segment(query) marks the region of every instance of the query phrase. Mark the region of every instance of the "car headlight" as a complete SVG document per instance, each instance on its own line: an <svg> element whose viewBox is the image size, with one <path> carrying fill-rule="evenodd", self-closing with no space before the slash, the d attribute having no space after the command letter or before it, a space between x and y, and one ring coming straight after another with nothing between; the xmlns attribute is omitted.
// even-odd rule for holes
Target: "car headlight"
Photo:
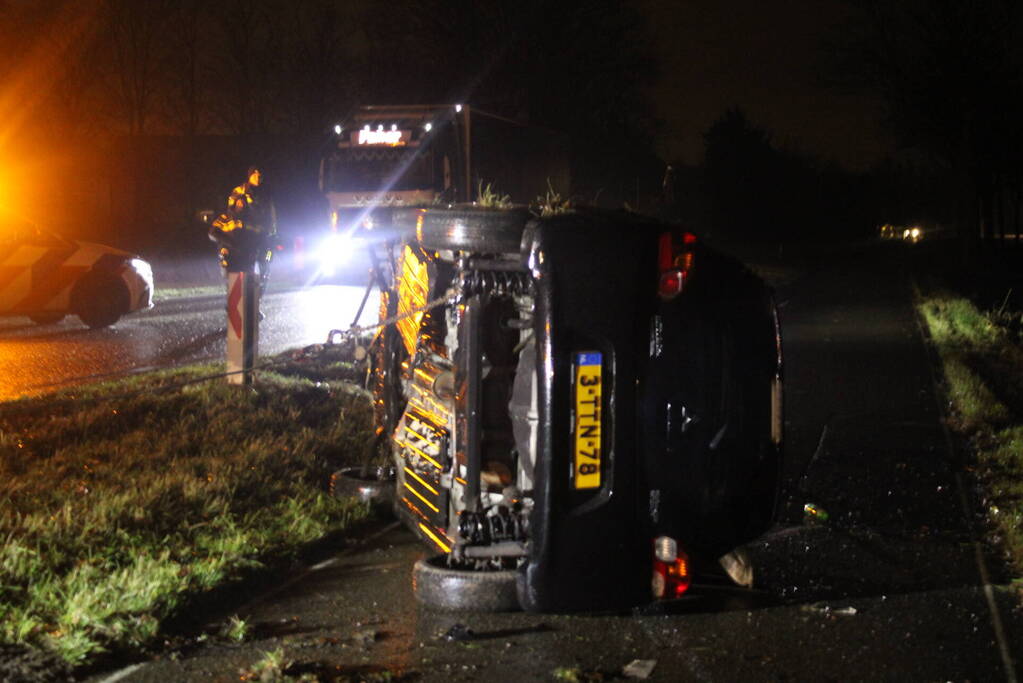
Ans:
<svg viewBox="0 0 1023 683"><path fill-rule="evenodd" d="M151 292L154 288L153 274L151 266L147 261L137 258L130 259L130 265L135 272L145 281Z"/></svg>

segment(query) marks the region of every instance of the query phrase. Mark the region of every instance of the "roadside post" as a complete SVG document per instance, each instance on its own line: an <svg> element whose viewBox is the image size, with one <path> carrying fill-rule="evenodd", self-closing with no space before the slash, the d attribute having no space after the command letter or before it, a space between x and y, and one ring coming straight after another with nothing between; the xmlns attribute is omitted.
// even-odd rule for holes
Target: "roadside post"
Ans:
<svg viewBox="0 0 1023 683"><path fill-rule="evenodd" d="M227 373L227 381L231 384L248 385L252 383L252 371L258 351L258 330L259 292L258 275L252 269L227 272Z"/></svg>
<svg viewBox="0 0 1023 683"><path fill-rule="evenodd" d="M226 291L227 341L226 346L227 380L229 384L251 385L253 376L253 369L258 351L258 327L259 319L260 275L257 271L257 262L261 254L261 236L257 233L243 229L222 230L217 232L211 231L211 237L218 242L220 263L225 271L227 287Z"/></svg>

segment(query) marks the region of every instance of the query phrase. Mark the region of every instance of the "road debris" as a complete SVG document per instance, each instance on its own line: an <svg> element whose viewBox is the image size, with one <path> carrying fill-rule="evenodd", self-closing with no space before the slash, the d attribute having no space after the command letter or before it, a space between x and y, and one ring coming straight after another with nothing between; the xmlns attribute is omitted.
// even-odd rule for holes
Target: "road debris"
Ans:
<svg viewBox="0 0 1023 683"><path fill-rule="evenodd" d="M378 638L379 634L376 630L370 629L355 631L352 635L352 639L356 644L364 647L368 647L375 643Z"/></svg>
<svg viewBox="0 0 1023 683"><path fill-rule="evenodd" d="M753 578L754 572L752 562L748 551L744 548L740 547L732 550L719 558L719 563L733 582L738 585L743 587L752 588L754 580Z"/></svg>
<svg viewBox="0 0 1023 683"><path fill-rule="evenodd" d="M801 611L819 613L826 615L843 616L855 616L859 611L854 607L850 606L838 607L834 607L825 603L814 603L801 606Z"/></svg>
<svg viewBox="0 0 1023 683"><path fill-rule="evenodd" d="M470 628L460 623L455 623L441 638L450 642L458 642L473 640L476 636L475 632Z"/></svg>
<svg viewBox="0 0 1023 683"><path fill-rule="evenodd" d="M809 502L804 505L804 521L808 523L826 523L829 519L828 513L820 506L811 502Z"/></svg>
<svg viewBox="0 0 1023 683"><path fill-rule="evenodd" d="M649 659L645 660L637 659L629 663L622 669L622 673L625 677L630 678L643 680L648 679L657 664L657 660Z"/></svg>
<svg viewBox="0 0 1023 683"><path fill-rule="evenodd" d="M552 675L555 680L570 683L595 683L604 681L613 676L605 676L604 672L597 670L584 670L580 667L558 667L552 671Z"/></svg>

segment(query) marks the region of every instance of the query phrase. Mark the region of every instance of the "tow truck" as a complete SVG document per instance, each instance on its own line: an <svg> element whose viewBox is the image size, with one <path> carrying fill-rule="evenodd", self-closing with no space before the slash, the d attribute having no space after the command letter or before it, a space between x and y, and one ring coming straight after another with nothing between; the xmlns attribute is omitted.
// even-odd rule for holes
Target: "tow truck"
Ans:
<svg viewBox="0 0 1023 683"><path fill-rule="evenodd" d="M329 229L304 239L315 276L331 275L359 253L366 239L372 239L373 230L390 224L393 210L418 206L440 206L477 202L483 193L500 192L503 202L529 203L553 189L567 195L570 179L568 146L565 137L554 131L527 124L465 104L433 105L363 106L334 126L328 148L319 165L319 187L329 205Z"/></svg>

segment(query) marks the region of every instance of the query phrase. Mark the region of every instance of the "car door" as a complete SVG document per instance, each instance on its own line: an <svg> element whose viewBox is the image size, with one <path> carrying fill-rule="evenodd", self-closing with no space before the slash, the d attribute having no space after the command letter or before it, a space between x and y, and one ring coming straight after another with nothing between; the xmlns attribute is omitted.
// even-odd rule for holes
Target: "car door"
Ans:
<svg viewBox="0 0 1023 683"><path fill-rule="evenodd" d="M67 308L66 293L70 285L88 268L81 266L70 266L65 263L76 250L74 244L57 236L40 231L25 223L5 224L2 234L7 237L0 242L0 313L14 314Z"/></svg>

